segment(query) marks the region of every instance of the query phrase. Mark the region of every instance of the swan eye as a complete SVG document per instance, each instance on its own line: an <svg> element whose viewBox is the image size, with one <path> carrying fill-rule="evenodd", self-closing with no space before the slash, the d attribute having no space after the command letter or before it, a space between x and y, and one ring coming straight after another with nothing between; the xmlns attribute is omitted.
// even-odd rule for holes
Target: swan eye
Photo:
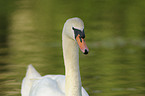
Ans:
<svg viewBox="0 0 145 96"><path fill-rule="evenodd" d="M80 41L82 41L81 38L85 38L84 28L83 31L80 30L73 27L71 28L73 29L75 34L75 39L79 34L80 36Z"/></svg>

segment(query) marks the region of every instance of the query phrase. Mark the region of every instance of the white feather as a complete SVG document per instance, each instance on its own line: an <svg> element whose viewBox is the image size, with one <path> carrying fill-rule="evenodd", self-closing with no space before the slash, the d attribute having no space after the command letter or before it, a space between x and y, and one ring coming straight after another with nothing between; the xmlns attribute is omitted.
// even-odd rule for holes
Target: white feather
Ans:
<svg viewBox="0 0 145 96"><path fill-rule="evenodd" d="M65 76L63 75L47 75L42 77L35 69L32 65L29 65L27 71L26 75L22 82L22 86L21 91L22 96L89 96L88 94L82 86L81 84L81 80L79 68L79 51L78 46L76 42L74 37L74 33L72 29L72 27L78 28L82 31L84 27L83 22L81 19L77 18L74 18L67 20L66 23L65 22L62 35L63 43L63 51L65 67Z"/></svg>

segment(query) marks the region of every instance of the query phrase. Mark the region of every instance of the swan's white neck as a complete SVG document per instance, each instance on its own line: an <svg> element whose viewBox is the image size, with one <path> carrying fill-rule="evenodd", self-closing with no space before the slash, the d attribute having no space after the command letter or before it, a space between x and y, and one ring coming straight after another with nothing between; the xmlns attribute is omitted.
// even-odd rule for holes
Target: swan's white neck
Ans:
<svg viewBox="0 0 145 96"><path fill-rule="evenodd" d="M62 35L64 36L62 36L63 44L63 53L64 57L65 69L65 77L66 75L65 84L65 96L82 96L82 92L81 89L82 85L81 84L81 80L79 68L79 49L77 43L76 44L75 40L72 39L65 35L63 31Z"/></svg>

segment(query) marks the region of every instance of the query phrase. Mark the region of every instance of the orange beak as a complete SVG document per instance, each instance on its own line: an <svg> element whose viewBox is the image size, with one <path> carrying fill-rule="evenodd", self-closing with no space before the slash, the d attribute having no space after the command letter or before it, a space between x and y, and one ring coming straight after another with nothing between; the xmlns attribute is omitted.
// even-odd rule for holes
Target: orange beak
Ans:
<svg viewBox="0 0 145 96"><path fill-rule="evenodd" d="M77 35L76 40L78 44L80 49L84 54L88 54L89 50L86 44L84 39L79 37L81 36L78 34L78 37Z"/></svg>

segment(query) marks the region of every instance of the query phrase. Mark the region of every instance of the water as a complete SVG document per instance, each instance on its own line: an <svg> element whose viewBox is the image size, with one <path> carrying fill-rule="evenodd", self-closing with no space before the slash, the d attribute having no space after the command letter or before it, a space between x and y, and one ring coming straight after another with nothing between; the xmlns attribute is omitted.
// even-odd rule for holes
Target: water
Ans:
<svg viewBox="0 0 145 96"><path fill-rule="evenodd" d="M145 28L144 30L145 22L145 1L141 0L84 0L63 1L57 0L9 0L7 1L0 1L1 8L0 9L0 96L20 96L21 83L23 78L25 75L27 66L31 64L39 71L41 75L50 74L64 74L64 68L62 54L61 37L61 33L64 22L69 18L74 17L79 17L83 20L85 24L86 42L89 48L90 52L86 57L80 51L80 67L82 80L82 84L89 94L91 96L145 96L145 68L144 64L145 60Z"/></svg>

